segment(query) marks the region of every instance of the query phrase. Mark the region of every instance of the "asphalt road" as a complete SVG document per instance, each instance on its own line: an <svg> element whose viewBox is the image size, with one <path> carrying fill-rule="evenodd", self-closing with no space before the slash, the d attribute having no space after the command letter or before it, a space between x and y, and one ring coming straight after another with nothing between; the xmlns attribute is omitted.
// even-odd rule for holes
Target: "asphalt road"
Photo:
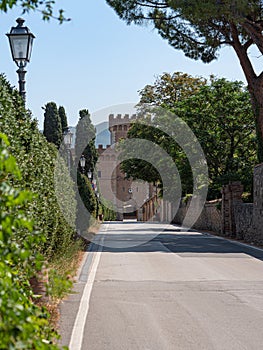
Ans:
<svg viewBox="0 0 263 350"><path fill-rule="evenodd" d="M105 223L95 242L90 248L75 287L75 293L71 295L61 304L61 344L70 346L70 350L225 350L259 350L263 348L263 251L205 234L184 231L174 226L167 226L163 232L160 224L124 223Z"/></svg>

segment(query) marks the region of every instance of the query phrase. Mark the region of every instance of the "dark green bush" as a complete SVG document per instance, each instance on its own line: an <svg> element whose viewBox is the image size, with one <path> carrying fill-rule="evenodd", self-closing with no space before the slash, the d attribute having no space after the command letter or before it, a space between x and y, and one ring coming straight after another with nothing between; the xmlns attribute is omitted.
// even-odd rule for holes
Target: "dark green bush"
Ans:
<svg viewBox="0 0 263 350"><path fill-rule="evenodd" d="M50 328L47 311L43 308L38 307L32 302L33 296L29 283L29 279L41 266L42 259L40 255L35 253L40 242L45 240L43 235L33 230L33 221L25 214L29 204L34 196L28 191L22 191L14 187L13 183L21 181L21 176L14 157L10 155L7 148L8 144L7 139L4 135L0 134L0 349L24 349L31 350L35 349L39 350L58 349L52 342L57 336L55 332ZM23 240L19 238L23 232Z"/></svg>
<svg viewBox="0 0 263 350"><path fill-rule="evenodd" d="M33 194L33 200L26 205L26 210L28 218L33 220L40 236L45 237L45 242L40 241L38 245L38 251L44 254L46 258L52 258L56 253L64 248L72 238L74 234L72 227L66 220L62 214L56 197L54 172L57 155L57 151L55 146L47 142L45 138L39 131L37 127L37 121L32 119L30 112L25 109L22 99L16 90L12 88L6 80L4 76L0 75L0 132L5 133L8 137L10 141L9 149L16 159L21 172L21 179L18 181L14 179L14 186L30 190ZM70 177L64 175L63 178L65 202L67 206L67 212L71 212L71 222L75 222L76 204L73 188L73 183ZM61 162L59 171L64 174L67 174L67 169L65 163Z"/></svg>
<svg viewBox="0 0 263 350"><path fill-rule="evenodd" d="M98 211L96 198L89 179L85 175L78 172L77 175L77 180L79 195L80 195L77 202L77 220L76 224L77 228L80 232L85 234L90 226L95 220L97 211Z"/></svg>

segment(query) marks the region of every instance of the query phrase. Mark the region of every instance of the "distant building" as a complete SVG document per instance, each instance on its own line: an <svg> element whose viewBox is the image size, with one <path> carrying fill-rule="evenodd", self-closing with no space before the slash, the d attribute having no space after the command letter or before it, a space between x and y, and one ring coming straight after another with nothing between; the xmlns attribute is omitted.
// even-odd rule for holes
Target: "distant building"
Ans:
<svg viewBox="0 0 263 350"><path fill-rule="evenodd" d="M132 121L136 119L135 115L130 116L126 114L123 116L119 114L115 117L112 113L109 117L110 145L104 146L100 144L97 149L98 150L99 158L97 165L97 169L100 191L103 197L112 203L118 213L117 219L120 220L127 218L136 218L141 221L143 216L142 210L142 206L150 197L151 187L148 183L141 181L134 181L126 179L124 174L120 169L120 162L118 158L119 153L115 148L116 143L118 143L120 139L127 138L127 134Z"/></svg>

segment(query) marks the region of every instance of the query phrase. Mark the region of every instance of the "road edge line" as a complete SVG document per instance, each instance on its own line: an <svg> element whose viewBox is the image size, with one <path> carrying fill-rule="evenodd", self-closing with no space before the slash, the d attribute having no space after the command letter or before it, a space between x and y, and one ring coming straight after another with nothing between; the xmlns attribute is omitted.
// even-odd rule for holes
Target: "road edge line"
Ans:
<svg viewBox="0 0 263 350"><path fill-rule="evenodd" d="M81 350L83 338L85 324L89 309L90 299L91 293L93 286L97 270L99 264L102 251L104 238L103 237L100 241L98 250L95 255L92 266L91 266L89 275L80 301L77 315L74 324L71 335L69 346L69 350Z"/></svg>

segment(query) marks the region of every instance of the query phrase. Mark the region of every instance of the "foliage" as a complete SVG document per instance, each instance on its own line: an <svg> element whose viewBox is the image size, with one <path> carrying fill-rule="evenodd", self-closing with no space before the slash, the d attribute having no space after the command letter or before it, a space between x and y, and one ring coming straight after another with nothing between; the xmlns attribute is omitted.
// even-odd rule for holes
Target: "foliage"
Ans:
<svg viewBox="0 0 263 350"><path fill-rule="evenodd" d="M45 237L45 242L40 242L38 246L38 251L44 253L46 258L50 258L59 251L67 247L68 242L72 239L74 233L72 228L68 223L62 214L58 204L55 189L54 169L57 157L57 152L55 147L51 144L47 143L45 138L38 130L36 121L32 119L30 113L25 110L23 101L17 91L13 89L3 76L0 76L0 132L5 132L10 140L10 152L15 155L22 175L21 180L14 180L14 185L31 191L34 195L32 202L26 204L26 208L28 217L34 220L36 228L41 236ZM66 202L68 207L67 212L71 213L73 222L75 221L76 203L74 196L73 185L72 181L68 174L66 166L62 161L60 171L65 174L64 180L64 185L67 190L64 195L68 196Z"/></svg>
<svg viewBox="0 0 263 350"><path fill-rule="evenodd" d="M262 16L262 1L248 1L242 0L233 2L232 0L218 1L212 0L202 1L204 0L151 1L143 1L139 2L135 0L126 1L122 0L105 0L109 5L114 8L118 15L129 24L133 22L140 25L144 23L152 23L160 35L167 40L174 48L183 50L186 56L196 59L201 59L205 62L209 62L216 58L217 51L222 46L227 44L233 46L235 45L234 28L238 31L242 43L252 44L247 42L252 36L253 30L262 25L259 21ZM257 44L257 37L252 41Z"/></svg>
<svg viewBox="0 0 263 350"><path fill-rule="evenodd" d="M61 122L62 130L62 135L66 130L67 132L68 127L67 114L66 116L65 108L63 106L59 106L58 111L59 118Z"/></svg>
<svg viewBox="0 0 263 350"><path fill-rule="evenodd" d="M60 300L71 291L73 284L73 282L67 278L64 277L64 273L62 276L56 269L51 269L49 272L49 281L47 291L48 295L55 299L59 299Z"/></svg>
<svg viewBox="0 0 263 350"><path fill-rule="evenodd" d="M109 201L105 200L107 199L102 198L101 201L101 209L103 216L103 220L106 221L115 221L117 219L116 212L113 207L113 204Z"/></svg>
<svg viewBox="0 0 263 350"><path fill-rule="evenodd" d="M45 105L44 110L45 108L44 117L44 129L43 133L46 138L48 142L52 142L53 143L59 148L62 142L62 124L59 113L58 112L57 106L55 102L50 102Z"/></svg>
<svg viewBox="0 0 263 350"><path fill-rule="evenodd" d="M95 165L97 161L98 156L95 145L95 128L92 123L90 117L89 111L87 109L79 110L79 120L76 129L76 142L75 146L76 158L77 165L82 154L83 154L86 160L84 174L87 174L90 169L94 174Z"/></svg>
<svg viewBox="0 0 263 350"><path fill-rule="evenodd" d="M230 82L224 79L216 79L212 78L210 85L201 87L200 91L190 98L178 103L174 110L176 114L188 123L196 135L206 156L209 168L210 186L210 198L219 197L221 186L231 181L241 181L245 186L246 190L251 191L253 166L254 167L256 163L256 137L254 127L253 115L250 102L249 95L241 82Z"/></svg>
<svg viewBox="0 0 263 350"><path fill-rule="evenodd" d="M48 279L47 292L50 297L54 300L61 300L67 294L71 291L73 284L73 276L75 276L78 268L79 259L80 255L80 251L83 250L84 246L83 242L80 240L75 240L69 244L66 251L59 254L54 258L50 264L50 269L48 273Z"/></svg>
<svg viewBox="0 0 263 350"><path fill-rule="evenodd" d="M90 225L92 224L92 220L96 215L98 211L96 198L94 190L93 190L89 179L85 175L78 172L77 177L78 190L80 197L77 201L77 215L76 224L77 228L81 233L85 233Z"/></svg>
<svg viewBox="0 0 263 350"><path fill-rule="evenodd" d="M253 67L252 57L249 53L249 49L254 45L262 56L263 52L263 37L262 33L263 27L263 4L262 0L238 0L240 1L226 0L222 1L216 0L182 0L170 1L148 0L139 1L135 0L105 0L109 5L114 8L117 14L129 24L133 22L140 25L147 23L151 23L162 37L167 40L172 47L182 50L186 56L195 59L201 59L203 62L208 63L217 58L219 49L226 45L232 47L238 58L248 84L248 90L250 94L256 124L258 140L258 155L259 161L263 161L263 108L262 104L263 94L263 76L262 72L257 73Z"/></svg>
<svg viewBox="0 0 263 350"><path fill-rule="evenodd" d="M252 169L256 162L256 140L249 95L240 82L230 82L224 79L216 79L212 77L209 84L201 85L195 93L185 98L178 100L169 92L161 98L157 97L157 104L167 107L152 119L146 117L139 123L134 123L128 133L128 138L139 138L148 140L155 144L159 145L173 158L181 177L183 194L192 193L193 181L192 169L185 153L185 148L194 146L186 144L189 140L185 140L184 149L180 148L176 142L163 131L159 129L157 125L161 125L166 129L175 133L181 130L175 130L175 121L179 118L187 123L196 136L205 154L209 169L209 198L216 198L220 196L220 190L222 185L235 180L241 180L247 191L251 191L252 181ZM153 149L143 150L149 157L152 151L155 167L142 159L132 159L132 148L123 146L123 152L130 159L122 163L122 168L130 177L155 182L162 182L156 166L161 166L163 161ZM158 79L152 88L156 90L160 85L165 84L162 79ZM145 89L141 91L142 101L145 99L145 95L149 89L147 85ZM170 173L169 165L165 164L163 171ZM141 110L146 109L141 102L139 106ZM148 99L151 104L155 103L153 99ZM176 86L176 77L174 83Z"/></svg>
<svg viewBox="0 0 263 350"><path fill-rule="evenodd" d="M42 15L42 19L46 21L49 21L52 17L60 22L58 23L62 23L66 21L70 21L70 19L65 17L64 14L64 10L60 9L57 16L56 17L53 13L53 9L55 2L54 0L0 0L0 10L4 12L7 12L15 6L18 6L22 8L23 12L23 13L27 13L31 11L37 11L41 13Z"/></svg>
<svg viewBox="0 0 263 350"><path fill-rule="evenodd" d="M188 74L180 72L174 72L173 74L165 73L160 76L159 75L153 85L147 85L139 92L141 97L139 106L143 106L143 104L151 104L160 106L166 108L173 107L175 102L182 100L195 94L206 82L206 80L202 78L195 78Z"/></svg>
<svg viewBox="0 0 263 350"><path fill-rule="evenodd" d="M77 181L80 198L78 198L77 211L77 228L84 233L92 222L92 218L97 216L98 210L98 206L94 191L91 185L90 181L87 177L88 172L91 171L94 175L95 169L95 165L97 161L98 157L97 151L95 147L95 128L91 121L89 112L87 109L79 110L79 120L76 129L75 157L76 161L75 165L78 170L77 177ZM84 171L81 168L79 164L79 160L82 154L84 155L86 161Z"/></svg>
<svg viewBox="0 0 263 350"><path fill-rule="evenodd" d="M58 349L57 345L52 345L51 341L56 335L49 325L49 316L45 309L35 306L32 301L33 296L29 284L29 278L33 275L35 271L41 267L41 257L37 252L38 243L45 238L37 232L33 230L33 222L27 217L26 213L28 202L32 200L32 194L28 191L22 191L12 185L15 180L20 181L21 176L15 160L9 153L7 147L8 143L6 137L1 134L0 139L0 240L0 288L1 292L0 299L0 345L1 349ZM22 231L23 233L23 239L19 240Z"/></svg>

